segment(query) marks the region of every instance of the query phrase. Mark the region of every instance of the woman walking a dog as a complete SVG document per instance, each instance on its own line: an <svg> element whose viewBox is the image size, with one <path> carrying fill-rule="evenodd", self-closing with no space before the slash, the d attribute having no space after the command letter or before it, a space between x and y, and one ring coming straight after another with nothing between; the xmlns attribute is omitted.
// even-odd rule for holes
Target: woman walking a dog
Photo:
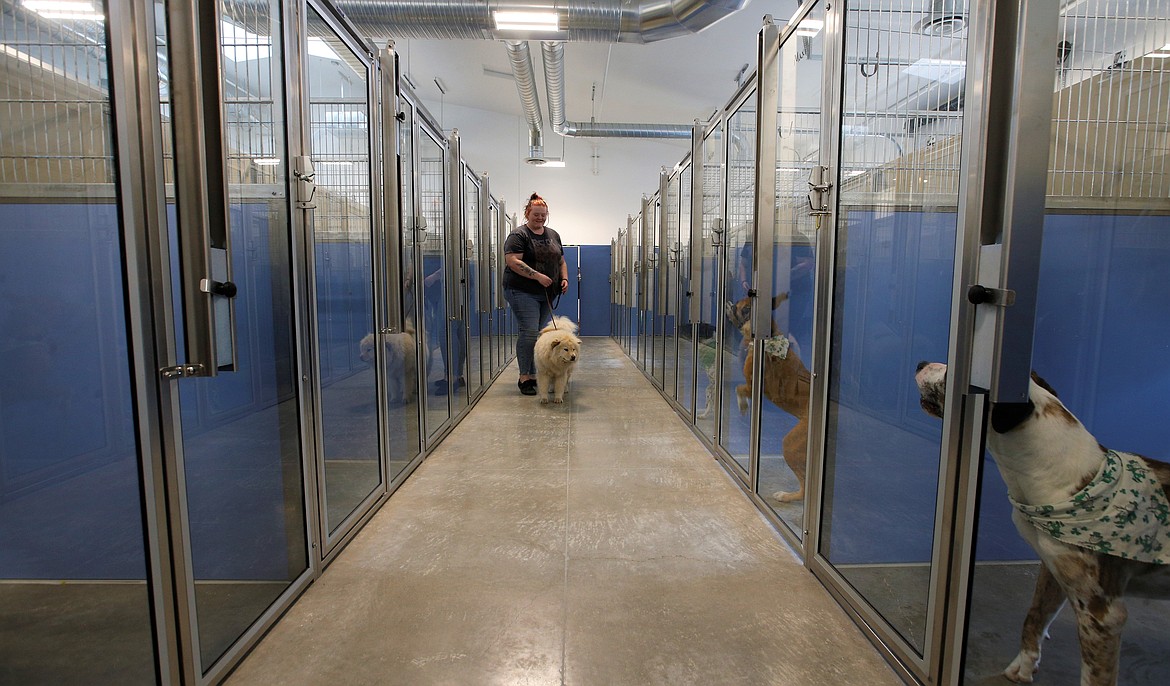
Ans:
<svg viewBox="0 0 1170 686"><path fill-rule="evenodd" d="M505 266L503 281L505 297L517 319L518 329L516 353L519 370L518 388L523 395L537 395L537 388L534 349L540 328L552 319L552 300L568 289L568 275L561 238L556 231L546 226L549 214L547 203L539 194L532 193L524 210L525 223L518 226L504 241Z"/></svg>

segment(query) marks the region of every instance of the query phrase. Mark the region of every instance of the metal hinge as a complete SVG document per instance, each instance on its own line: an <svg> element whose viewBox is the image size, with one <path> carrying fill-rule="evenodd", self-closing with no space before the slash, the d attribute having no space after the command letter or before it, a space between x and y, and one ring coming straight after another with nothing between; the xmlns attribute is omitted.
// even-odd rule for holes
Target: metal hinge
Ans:
<svg viewBox="0 0 1170 686"><path fill-rule="evenodd" d="M161 377L168 380L181 378L202 376L204 371L203 365L196 364L192 365L179 365L161 368L159 371Z"/></svg>

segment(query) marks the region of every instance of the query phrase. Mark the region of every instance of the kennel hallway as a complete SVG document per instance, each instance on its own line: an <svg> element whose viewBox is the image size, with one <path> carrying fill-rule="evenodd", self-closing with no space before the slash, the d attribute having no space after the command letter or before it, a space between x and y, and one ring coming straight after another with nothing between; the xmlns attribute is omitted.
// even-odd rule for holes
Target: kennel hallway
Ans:
<svg viewBox="0 0 1170 686"><path fill-rule="evenodd" d="M515 389L515 362L501 374L480 401L288 611L225 682L231 686L279 684L703 684L880 685L902 683L820 583L813 577L613 339L585 338L583 355L564 405L542 405Z"/></svg>

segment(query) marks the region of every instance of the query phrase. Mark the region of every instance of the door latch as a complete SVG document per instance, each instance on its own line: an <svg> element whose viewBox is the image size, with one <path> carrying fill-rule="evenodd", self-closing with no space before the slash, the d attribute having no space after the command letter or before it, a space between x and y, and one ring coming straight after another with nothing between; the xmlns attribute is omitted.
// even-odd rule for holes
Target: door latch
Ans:
<svg viewBox="0 0 1170 686"><path fill-rule="evenodd" d="M317 206L313 202L316 186L314 169L311 158L307 156L297 156L292 159L294 161L292 174L295 180L295 200L297 209L313 209Z"/></svg>
<svg viewBox="0 0 1170 686"><path fill-rule="evenodd" d="M825 180L828 169L819 165L813 167L810 172L808 183L810 189L808 193L809 216L822 216L830 214L828 203L828 192L832 187L832 183Z"/></svg>

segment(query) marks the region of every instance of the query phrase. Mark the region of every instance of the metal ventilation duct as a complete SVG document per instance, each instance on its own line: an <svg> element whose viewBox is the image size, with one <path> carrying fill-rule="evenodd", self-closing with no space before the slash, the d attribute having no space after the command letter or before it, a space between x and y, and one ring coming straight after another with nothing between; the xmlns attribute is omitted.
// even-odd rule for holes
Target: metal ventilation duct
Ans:
<svg viewBox="0 0 1170 686"><path fill-rule="evenodd" d="M528 10L555 9L563 15L561 39L571 42L646 43L696 33L745 6L749 0L639 0L628 6L621 0L538 0L534 3L487 0L335 0L335 4L364 35L373 38L395 38L487 40L516 39L514 32L502 34L495 29L492 11L504 9Z"/></svg>
<svg viewBox="0 0 1170 686"><path fill-rule="evenodd" d="M541 44L550 122L555 133L568 137L652 138L670 138L687 139L691 137L692 125L576 122L565 121L564 88L564 44L556 41L546 41ZM519 85L519 74L517 80Z"/></svg>
<svg viewBox="0 0 1170 686"><path fill-rule="evenodd" d="M527 41L506 41L505 43L525 117L529 127L529 148L526 161L532 164L539 164L544 162L543 145L543 121L537 92L531 56Z"/></svg>

